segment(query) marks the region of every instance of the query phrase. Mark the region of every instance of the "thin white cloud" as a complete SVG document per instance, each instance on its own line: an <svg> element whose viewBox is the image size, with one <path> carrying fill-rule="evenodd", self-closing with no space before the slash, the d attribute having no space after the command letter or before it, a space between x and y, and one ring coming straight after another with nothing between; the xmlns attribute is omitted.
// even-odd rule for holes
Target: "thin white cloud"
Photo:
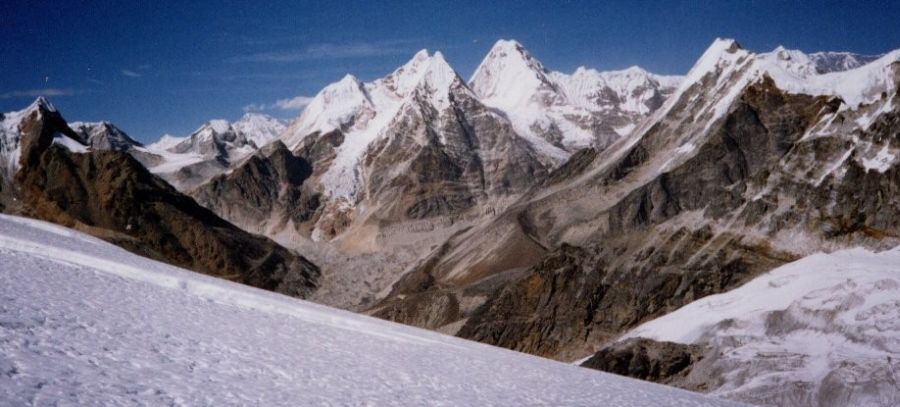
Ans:
<svg viewBox="0 0 900 407"><path fill-rule="evenodd" d="M234 56L225 61L233 63L256 62L294 62L314 60L331 59L359 58L402 54L408 52L409 41L390 41L370 43L362 42L342 44L336 44L326 43L313 45L303 49L291 49Z"/></svg>
<svg viewBox="0 0 900 407"><path fill-rule="evenodd" d="M136 78L141 77L144 75L136 71L128 69L122 69L121 71L122 75L129 77Z"/></svg>
<svg viewBox="0 0 900 407"><path fill-rule="evenodd" d="M298 96L293 98L277 100L274 105L279 108L283 110L299 110L304 108L312 102L313 98L306 96Z"/></svg>
<svg viewBox="0 0 900 407"><path fill-rule="evenodd" d="M281 110L290 111L303 110L313 99L313 97L305 96L297 96L292 98L280 99L271 104L250 104L243 107L244 112L255 112L278 109Z"/></svg>
<svg viewBox="0 0 900 407"><path fill-rule="evenodd" d="M47 88L43 89L33 89L9 91L4 93L0 93L0 99L21 98L29 97L30 98L42 96L47 97L54 97L74 95L76 92L70 89L54 88Z"/></svg>

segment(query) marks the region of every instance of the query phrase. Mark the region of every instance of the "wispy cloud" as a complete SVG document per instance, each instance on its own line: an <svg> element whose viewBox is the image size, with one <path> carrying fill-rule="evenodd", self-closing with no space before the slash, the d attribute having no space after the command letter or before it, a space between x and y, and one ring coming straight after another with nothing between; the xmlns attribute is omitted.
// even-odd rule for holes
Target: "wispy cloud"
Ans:
<svg viewBox="0 0 900 407"><path fill-rule="evenodd" d="M43 89L33 89L9 91L4 93L0 93L0 99L21 98L31 98L40 96L51 97L69 96L78 93L75 91L70 89L56 88L45 88Z"/></svg>
<svg viewBox="0 0 900 407"><path fill-rule="evenodd" d="M121 72L123 76L134 78L142 77L144 75L143 74L131 69L122 69Z"/></svg>
<svg viewBox="0 0 900 407"><path fill-rule="evenodd" d="M236 56L226 59L226 62L235 63L243 63L252 62L263 63L267 62L274 63L296 62L313 60L359 58L403 54L409 52L410 40L394 40L374 43L364 42L341 44L326 43L313 45L302 49L290 49L241 55Z"/></svg>
<svg viewBox="0 0 900 407"><path fill-rule="evenodd" d="M312 102L313 98L306 96L298 96L293 98L277 100L274 105L279 108L283 110L296 110L303 109Z"/></svg>
<svg viewBox="0 0 900 407"><path fill-rule="evenodd" d="M243 107L244 112L271 110L276 109L290 111L294 111L301 110L312 102L313 98L308 96L297 96L292 98L280 99L271 104L251 104Z"/></svg>

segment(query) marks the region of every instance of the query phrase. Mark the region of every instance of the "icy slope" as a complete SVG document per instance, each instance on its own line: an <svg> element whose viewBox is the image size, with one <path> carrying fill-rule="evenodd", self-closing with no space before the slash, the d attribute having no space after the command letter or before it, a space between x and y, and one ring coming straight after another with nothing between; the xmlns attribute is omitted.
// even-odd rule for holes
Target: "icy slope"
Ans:
<svg viewBox="0 0 900 407"><path fill-rule="evenodd" d="M606 405L616 406L647 405L699 406L732 405L728 402L661 386L613 376L343 312L203 276L145 259L93 238L52 224L0 215L0 373L0 399L9 404L200 405Z"/></svg>
<svg viewBox="0 0 900 407"><path fill-rule="evenodd" d="M900 377L900 247L876 254L859 248L828 254L816 254L773 270L730 292L703 298L667 315L640 326L626 336L682 343L708 343L717 357L707 362L711 370L725 380L712 394L755 402L789 405L826 405L896 405L900 400L896 387Z"/></svg>

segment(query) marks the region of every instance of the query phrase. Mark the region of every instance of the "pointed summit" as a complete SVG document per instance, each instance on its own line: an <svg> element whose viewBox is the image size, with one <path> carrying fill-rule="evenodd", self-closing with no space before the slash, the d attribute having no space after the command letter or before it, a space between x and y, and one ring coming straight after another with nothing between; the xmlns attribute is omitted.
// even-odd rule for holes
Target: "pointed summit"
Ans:
<svg viewBox="0 0 900 407"><path fill-rule="evenodd" d="M38 96L35 100L26 110L27 111L37 110L49 112L57 112L56 108L46 99L42 96Z"/></svg>
<svg viewBox="0 0 900 407"><path fill-rule="evenodd" d="M698 60L685 77L681 87L682 89L702 79L707 73L714 72L720 64L733 65L740 57L749 55L750 53L742 48L734 39L720 38L716 38Z"/></svg>
<svg viewBox="0 0 900 407"><path fill-rule="evenodd" d="M519 43L513 40L498 40L478 67L470 80L469 85L475 94L482 98L500 100L500 104L507 104L516 105L524 103L536 92L542 89L549 90L554 88L553 84L547 77L547 71L539 61L530 55L526 49Z"/></svg>
<svg viewBox="0 0 900 407"><path fill-rule="evenodd" d="M422 85L426 86L430 89L439 93L444 93L448 90L450 85L457 77L456 73L444 58L443 54L438 51L431 55L424 49L414 55L412 59L380 81L389 89L399 97L406 97Z"/></svg>

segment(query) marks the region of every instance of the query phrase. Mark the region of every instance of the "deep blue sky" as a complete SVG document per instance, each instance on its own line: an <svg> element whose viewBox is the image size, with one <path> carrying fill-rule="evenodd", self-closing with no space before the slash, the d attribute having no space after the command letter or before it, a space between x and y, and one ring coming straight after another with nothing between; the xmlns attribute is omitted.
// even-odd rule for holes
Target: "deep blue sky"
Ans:
<svg viewBox="0 0 900 407"><path fill-rule="evenodd" d="M476 2L326 1L235 2L141 1L136 2L0 0L0 112L22 109L38 94L46 94L68 120L109 120L142 141L154 140L165 132L183 136L210 118L238 119L247 105L263 105L270 114L289 119L298 112L271 107L277 100L316 93L320 88L349 72L367 81L387 74L420 49L439 50L465 79L498 38L518 39L551 70L573 71L579 64L603 70L639 65L656 73L684 74L715 37L732 37L752 51L767 51L780 44L805 51L844 50L873 54L900 48L900 2L704 1L660 1L560 2L552 1Z"/></svg>

